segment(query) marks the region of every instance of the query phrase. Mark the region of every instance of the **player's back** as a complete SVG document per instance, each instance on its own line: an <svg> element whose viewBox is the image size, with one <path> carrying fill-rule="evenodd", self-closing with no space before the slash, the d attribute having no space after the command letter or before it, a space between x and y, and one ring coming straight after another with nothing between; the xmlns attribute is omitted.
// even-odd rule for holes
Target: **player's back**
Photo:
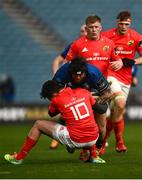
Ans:
<svg viewBox="0 0 142 180"><path fill-rule="evenodd" d="M53 99L54 103L61 113L61 114L65 121L67 126L67 128L72 139L77 142L82 142L89 141L87 142L94 140L98 134L98 128L96 122L95 122L93 113L92 109L92 105L95 104L95 100L94 99L91 95L90 92L84 89L79 88L73 89L69 88L65 88L56 98Z"/></svg>

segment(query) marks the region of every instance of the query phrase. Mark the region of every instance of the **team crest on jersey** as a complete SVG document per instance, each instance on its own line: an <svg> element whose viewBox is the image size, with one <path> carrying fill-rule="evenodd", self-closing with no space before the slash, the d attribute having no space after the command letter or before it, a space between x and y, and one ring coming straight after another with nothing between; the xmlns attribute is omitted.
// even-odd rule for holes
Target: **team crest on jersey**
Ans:
<svg viewBox="0 0 142 180"><path fill-rule="evenodd" d="M103 49L103 51L108 51L109 47L110 46L104 46Z"/></svg>
<svg viewBox="0 0 142 180"><path fill-rule="evenodd" d="M128 40L128 45L130 46L134 44L134 40L130 40L129 42Z"/></svg>

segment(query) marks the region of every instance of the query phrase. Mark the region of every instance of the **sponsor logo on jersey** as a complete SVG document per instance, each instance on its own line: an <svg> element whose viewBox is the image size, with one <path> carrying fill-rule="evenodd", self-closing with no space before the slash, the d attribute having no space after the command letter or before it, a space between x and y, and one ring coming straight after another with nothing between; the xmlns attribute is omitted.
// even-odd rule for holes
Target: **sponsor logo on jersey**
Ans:
<svg viewBox="0 0 142 180"><path fill-rule="evenodd" d="M85 46L82 50L82 52L88 52L88 50Z"/></svg>
<svg viewBox="0 0 142 180"><path fill-rule="evenodd" d="M123 47L119 46L121 47L116 47L115 50L115 55L122 54L126 54L124 55L128 54L132 54L132 50L128 51L123 49Z"/></svg>
<svg viewBox="0 0 142 180"><path fill-rule="evenodd" d="M130 46L134 44L134 40L130 40L129 42L128 40L128 45Z"/></svg>
<svg viewBox="0 0 142 180"><path fill-rule="evenodd" d="M109 59L108 57L90 57L85 59L88 61L93 61L91 60L95 61L93 60L100 60L98 61L104 60L102 61L106 60L110 60Z"/></svg>
<svg viewBox="0 0 142 180"><path fill-rule="evenodd" d="M97 56L95 57L99 56L99 52L95 52L94 54L93 52L93 56Z"/></svg>
<svg viewBox="0 0 142 180"><path fill-rule="evenodd" d="M85 97L79 99L75 99L74 101L64 105L65 108L67 108L71 106L77 104L75 103L79 103L85 100Z"/></svg>
<svg viewBox="0 0 142 180"><path fill-rule="evenodd" d="M119 50L115 51L116 56L117 55L119 54L123 54L127 55L132 54L132 51L117 51Z"/></svg>

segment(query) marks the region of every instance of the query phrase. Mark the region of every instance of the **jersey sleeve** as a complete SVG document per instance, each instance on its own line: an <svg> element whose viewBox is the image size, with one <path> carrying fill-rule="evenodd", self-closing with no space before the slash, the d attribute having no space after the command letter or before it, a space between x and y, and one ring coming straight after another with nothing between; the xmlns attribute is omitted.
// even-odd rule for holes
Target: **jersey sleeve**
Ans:
<svg viewBox="0 0 142 180"><path fill-rule="evenodd" d="M96 89L100 94L103 93L107 88L108 90L109 84L107 80L103 75L100 70L96 67L89 64L87 64L88 73L89 75L89 79L91 84L91 88L92 86L95 92Z"/></svg>
<svg viewBox="0 0 142 180"><path fill-rule="evenodd" d="M55 102L53 101L52 100L48 108L49 114L54 114L55 115L59 114L59 112Z"/></svg>
<svg viewBox="0 0 142 180"><path fill-rule="evenodd" d="M69 44L69 45L65 47L65 48L60 55L65 59L68 52L71 46L71 44Z"/></svg>
<svg viewBox="0 0 142 180"><path fill-rule="evenodd" d="M67 54L66 59L68 61L70 61L78 55L78 50L76 42L74 42L71 46Z"/></svg>
<svg viewBox="0 0 142 180"><path fill-rule="evenodd" d="M141 57L142 55L142 35L138 34L138 38L137 36L138 40L138 44L137 51L140 55Z"/></svg>

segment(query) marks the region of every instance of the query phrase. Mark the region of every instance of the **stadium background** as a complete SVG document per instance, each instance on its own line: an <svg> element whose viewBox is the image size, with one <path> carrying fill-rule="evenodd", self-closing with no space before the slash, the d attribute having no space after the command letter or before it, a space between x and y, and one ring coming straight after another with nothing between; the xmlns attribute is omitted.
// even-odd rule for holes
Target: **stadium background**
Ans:
<svg viewBox="0 0 142 180"><path fill-rule="evenodd" d="M3 158L4 154L18 150L21 145L33 122L29 123L24 122L41 118L48 118L47 109L47 103L40 99L39 93L42 83L46 80L52 78L51 65L53 60L64 48L68 44L78 37L80 26L84 23L84 19L90 14L94 13L100 16L103 21L103 30L115 26L115 18L118 13L123 10L128 10L132 12L133 18L132 27L142 34L142 15L141 10L142 4L142 0L65 0L0 0L0 74L6 74L12 77L16 87L16 91L14 103L10 104L6 104L0 103L0 162L1 166L0 171L0 178L5 179L18 178L59 178L63 179L72 178L86 179L93 178L111 178L109 179L119 178L134 179L142 177L141 164L142 160L141 151L141 123L134 123L142 120L142 71L140 66L138 73L139 82L138 86L132 89L128 102L126 117L127 121L133 123L127 123L124 135L129 150L127 154L117 154L114 150L115 146L113 136L110 140L108 150L104 157L107 162L105 166L92 166L92 164L86 164L78 162L79 151L70 156L61 145L56 151L49 151L49 138L43 136L37 146L27 158L21 166L13 166L8 164ZM19 123L12 123L18 120Z"/></svg>

